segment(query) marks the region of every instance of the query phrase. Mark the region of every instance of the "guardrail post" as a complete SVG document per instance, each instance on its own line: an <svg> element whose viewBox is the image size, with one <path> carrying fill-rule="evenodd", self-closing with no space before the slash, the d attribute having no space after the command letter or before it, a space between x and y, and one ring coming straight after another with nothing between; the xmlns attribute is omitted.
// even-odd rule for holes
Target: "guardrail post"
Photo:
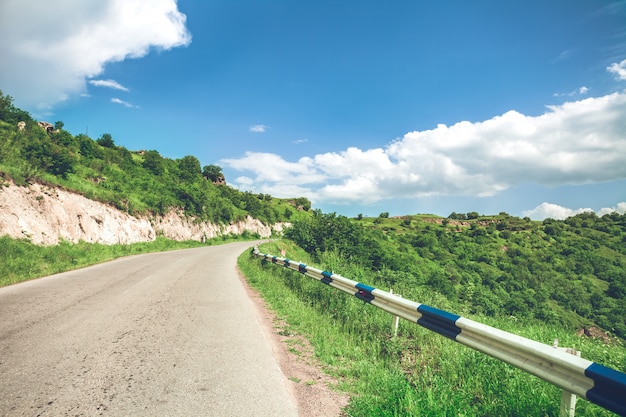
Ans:
<svg viewBox="0 0 626 417"><path fill-rule="evenodd" d="M575 417L575 410L577 398L574 394L565 390L562 390L562 396L560 408L560 412L559 417ZM579 357L581 356L581 352L571 348L558 348L558 339L554 339L553 347L564 351L575 356Z"/></svg>
<svg viewBox="0 0 626 417"><path fill-rule="evenodd" d="M392 333L394 338L397 337L399 325L400 316L394 315L392 319ZM393 294L393 292L393 291L391 288L388 293ZM402 296L398 294L394 294L395 295L399 297L401 297Z"/></svg>

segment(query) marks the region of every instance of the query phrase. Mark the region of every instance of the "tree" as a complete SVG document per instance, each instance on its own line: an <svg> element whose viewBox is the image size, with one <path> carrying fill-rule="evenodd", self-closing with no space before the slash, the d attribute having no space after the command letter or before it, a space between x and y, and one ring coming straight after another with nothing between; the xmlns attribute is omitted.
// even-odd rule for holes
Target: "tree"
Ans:
<svg viewBox="0 0 626 417"><path fill-rule="evenodd" d="M76 161L75 157L72 156L66 148L55 146L53 150L50 166L48 167L48 171L53 174L59 176L63 178L67 178L68 174L73 173L75 168L74 168Z"/></svg>
<svg viewBox="0 0 626 417"><path fill-rule="evenodd" d="M389 218L389 212L383 212L379 214L379 218Z"/></svg>
<svg viewBox="0 0 626 417"><path fill-rule="evenodd" d="M8 95L4 95L0 89L0 119L15 126L18 122L22 121L27 122L33 121L29 113L17 108L13 104L13 98Z"/></svg>
<svg viewBox="0 0 626 417"><path fill-rule="evenodd" d="M457 220L466 220L467 218L467 216L465 214L453 212L448 216L448 219Z"/></svg>
<svg viewBox="0 0 626 417"><path fill-rule="evenodd" d="M144 160L142 166L153 174L157 176L161 175L164 171L163 163L163 159L159 153L155 150L150 150L145 152L144 156Z"/></svg>
<svg viewBox="0 0 626 417"><path fill-rule="evenodd" d="M295 203L296 207L300 207L305 211L309 211L311 208L311 202L306 198L304 197L300 197L295 199Z"/></svg>
<svg viewBox="0 0 626 417"><path fill-rule="evenodd" d="M54 125L54 129L59 131L63 129L64 125L65 124L61 121L56 121Z"/></svg>
<svg viewBox="0 0 626 417"><path fill-rule="evenodd" d="M103 150L99 147L96 144L91 138L86 135L81 134L76 137L79 147L79 151L81 156L89 159L96 158L101 159L103 156Z"/></svg>
<svg viewBox="0 0 626 417"><path fill-rule="evenodd" d="M196 157L191 155L187 155L177 161L179 169L179 175L182 180L189 181L193 180L201 175L200 161Z"/></svg>
<svg viewBox="0 0 626 417"><path fill-rule="evenodd" d="M104 133L100 138L96 140L97 143L102 146L108 148L115 148L115 145L111 135L108 133Z"/></svg>
<svg viewBox="0 0 626 417"><path fill-rule="evenodd" d="M222 168L216 165L207 165L203 167L202 172L203 177L215 183L215 182L219 182L223 181L224 177L224 176L222 172Z"/></svg>

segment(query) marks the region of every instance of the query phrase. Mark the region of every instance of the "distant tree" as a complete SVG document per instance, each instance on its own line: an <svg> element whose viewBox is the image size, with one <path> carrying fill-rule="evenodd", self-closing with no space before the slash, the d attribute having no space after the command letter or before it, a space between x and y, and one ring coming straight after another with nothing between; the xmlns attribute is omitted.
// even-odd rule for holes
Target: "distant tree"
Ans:
<svg viewBox="0 0 626 417"><path fill-rule="evenodd" d="M103 157L103 153L102 149L97 146L95 141L94 141L86 135L80 134L76 138L78 142L79 150L81 156L89 159L96 158L100 159Z"/></svg>
<svg viewBox="0 0 626 417"><path fill-rule="evenodd" d="M8 95L4 95L0 89L0 120L1 120L14 125L15 126L19 121L29 122L33 120L29 113L20 109L16 108L13 104L13 98Z"/></svg>
<svg viewBox="0 0 626 417"><path fill-rule="evenodd" d="M361 213L359 213L356 218L358 220L362 220L363 218L363 214Z"/></svg>
<svg viewBox="0 0 626 417"><path fill-rule="evenodd" d="M181 179L188 181L193 180L201 175L200 161L196 157L191 155L187 155L182 158L177 160L178 165L179 169L179 175Z"/></svg>
<svg viewBox="0 0 626 417"><path fill-rule="evenodd" d="M223 173L222 172L222 168L216 165L207 165L203 167L202 172L203 177L213 182L217 182L221 181L224 177Z"/></svg>
<svg viewBox="0 0 626 417"><path fill-rule="evenodd" d="M53 135L52 140L56 143L65 147L72 148L76 148L77 140L72 136L70 132L64 130L60 130ZM78 149L73 149L76 150Z"/></svg>
<svg viewBox="0 0 626 417"><path fill-rule="evenodd" d="M74 156L72 156L66 148L59 147L57 146L53 151L50 165L47 170L51 173L55 175L60 176L63 178L67 178L68 174L73 173L75 168L74 169L76 160Z"/></svg>
<svg viewBox="0 0 626 417"><path fill-rule="evenodd" d="M144 156L144 160L142 166L153 174L158 176L163 174L164 170L163 163L163 159L159 153L155 150L150 150L145 152Z"/></svg>
<svg viewBox="0 0 626 417"><path fill-rule="evenodd" d="M383 212L379 214L379 218L389 218L389 212Z"/></svg>
<svg viewBox="0 0 626 417"><path fill-rule="evenodd" d="M457 220L467 220L467 216L465 214L453 212L448 216L448 219Z"/></svg>
<svg viewBox="0 0 626 417"><path fill-rule="evenodd" d="M56 121L54 125L54 129L57 130L62 130L64 126L64 123L61 121Z"/></svg>
<svg viewBox="0 0 626 417"><path fill-rule="evenodd" d="M468 220L478 219L479 217L479 213L474 211L475 212L468 212L466 216Z"/></svg>
<svg viewBox="0 0 626 417"><path fill-rule="evenodd" d="M295 201L296 207L303 207L301 208L305 211L309 211L311 208L311 203L307 198L303 197L298 197L300 198L296 198Z"/></svg>
<svg viewBox="0 0 626 417"><path fill-rule="evenodd" d="M115 148L115 145L111 135L108 133L104 133L100 138L95 141L101 146L108 148Z"/></svg>

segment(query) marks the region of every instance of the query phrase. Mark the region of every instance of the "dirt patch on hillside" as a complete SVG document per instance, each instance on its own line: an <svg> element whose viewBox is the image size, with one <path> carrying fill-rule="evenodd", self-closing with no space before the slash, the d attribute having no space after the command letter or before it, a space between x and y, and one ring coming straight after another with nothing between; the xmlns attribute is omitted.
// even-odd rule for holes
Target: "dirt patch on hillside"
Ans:
<svg viewBox="0 0 626 417"><path fill-rule="evenodd" d="M342 411L349 403L349 396L332 388L338 381L324 373L321 365L314 356L313 349L308 341L301 335L295 334L284 321L280 319L269 308L258 292L250 286L240 272L239 276L246 291L256 308L259 320L270 340L274 354L284 375L287 379L287 384L297 402L299 417L342 417L348 415Z"/></svg>

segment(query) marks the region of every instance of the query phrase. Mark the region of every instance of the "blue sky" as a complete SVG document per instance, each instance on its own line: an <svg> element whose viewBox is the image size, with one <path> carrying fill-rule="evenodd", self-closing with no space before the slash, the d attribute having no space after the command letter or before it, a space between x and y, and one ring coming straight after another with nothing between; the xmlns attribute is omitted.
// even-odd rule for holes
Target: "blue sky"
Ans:
<svg viewBox="0 0 626 417"><path fill-rule="evenodd" d="M94 139L105 133L130 150L154 149L170 159L194 154L203 165L220 164L230 186L280 197L307 196L321 211L357 215L433 213L447 217L452 211L496 214L502 211L518 216L562 218L584 210L625 212L626 202L626 1L593 0L531 1L413 1L327 0L305 1L273 0L258 1L152 0L145 7L140 0L57 1L54 8L41 8L38 0L2 0L0 8L0 89L39 120L62 121L72 134L87 133Z"/></svg>

